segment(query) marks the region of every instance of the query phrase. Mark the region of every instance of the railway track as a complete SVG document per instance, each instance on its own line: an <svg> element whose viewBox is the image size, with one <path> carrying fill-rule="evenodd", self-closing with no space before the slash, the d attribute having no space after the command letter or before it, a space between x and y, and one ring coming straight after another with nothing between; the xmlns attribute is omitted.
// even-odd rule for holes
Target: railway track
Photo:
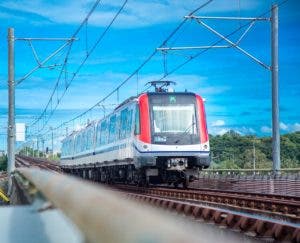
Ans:
<svg viewBox="0 0 300 243"><path fill-rule="evenodd" d="M255 210L259 213L260 212L274 215L282 217L288 215L289 220L293 221L300 222L300 197L270 194L264 194L260 193L228 191L199 189L192 188L188 190L177 190L174 192L168 188L161 188L162 190L158 192L173 197L178 195L182 198L186 198L190 200L198 200L207 202L217 204L232 206L244 210L250 209L251 210Z"/></svg>
<svg viewBox="0 0 300 243"><path fill-rule="evenodd" d="M38 158L27 157L27 156L16 155L16 167L35 167L43 169L55 171L61 173L62 173L62 170L61 170L59 165L54 163L53 161L50 161L46 159Z"/></svg>
<svg viewBox="0 0 300 243"><path fill-rule="evenodd" d="M300 197L288 195L268 194L253 192L247 192L227 191L215 189L191 188L187 190L170 188L165 186L144 188L130 185L116 184L113 188L123 192L129 198L156 206L185 215L199 221L203 221L217 224L221 227L226 227L238 231L244 232L249 235L260 238L291 242L300 242ZM16 156L17 166L34 167L61 172L58 165L45 160L21 156Z"/></svg>
<svg viewBox="0 0 300 243"><path fill-rule="evenodd" d="M236 174L238 175L229 174L231 175L204 175L200 173L197 181L190 183L190 187L197 188L201 188L225 191L250 192L264 194L276 194L296 196L300 197L300 174L296 170L290 173L286 172L282 172L282 174L278 175L271 174L269 175L260 174L246 175Z"/></svg>
<svg viewBox="0 0 300 243"><path fill-rule="evenodd" d="M282 219L283 217L292 222L300 223L300 198L296 197L279 195L268 195L249 193L225 192L216 190L216 191L197 189L182 190L165 187L142 188L134 186L122 185L117 185L117 188L126 191L146 195L162 197L179 200L183 200L195 203L195 202L208 203L213 206L225 206L231 209L248 212L253 212L257 214L262 214L275 216Z"/></svg>
<svg viewBox="0 0 300 243"><path fill-rule="evenodd" d="M215 193L192 189L193 190L182 190L166 188L142 188L134 186L122 185L117 185L115 188L124 192L130 198L147 203L191 217L197 220L202 220L213 223L236 230L261 238L271 238L276 240L285 241L300 242L300 213L299 208L300 202L300 198L293 198L281 196L270 197L270 195L262 195L250 196L246 193L240 194L236 193Z"/></svg>

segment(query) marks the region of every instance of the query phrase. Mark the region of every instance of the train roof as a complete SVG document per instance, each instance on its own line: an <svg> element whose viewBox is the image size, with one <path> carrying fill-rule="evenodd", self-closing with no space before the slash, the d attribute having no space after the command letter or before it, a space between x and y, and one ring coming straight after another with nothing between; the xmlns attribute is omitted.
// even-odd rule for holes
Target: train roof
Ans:
<svg viewBox="0 0 300 243"><path fill-rule="evenodd" d="M114 110L115 112L123 106L131 102L136 100L142 95L147 94L152 96L159 95L195 95L195 93L191 92L149 92L145 93L142 93L137 96L132 96L128 98L118 105ZM87 129L90 126L94 125L105 118L105 117L100 118L102 119L94 120L92 121L83 127L76 131L74 131L62 140L62 142L69 139L69 138L78 134L82 131Z"/></svg>
<svg viewBox="0 0 300 243"><path fill-rule="evenodd" d="M147 94L152 95L195 95L195 93L191 92L147 92Z"/></svg>
<svg viewBox="0 0 300 243"><path fill-rule="evenodd" d="M175 95L195 95L195 93L189 92L148 92L146 93L142 93L137 96L132 96L125 100L117 106L114 110L115 111L119 109L121 107L128 103L137 99L142 95L144 94L155 95L172 95L170 94Z"/></svg>

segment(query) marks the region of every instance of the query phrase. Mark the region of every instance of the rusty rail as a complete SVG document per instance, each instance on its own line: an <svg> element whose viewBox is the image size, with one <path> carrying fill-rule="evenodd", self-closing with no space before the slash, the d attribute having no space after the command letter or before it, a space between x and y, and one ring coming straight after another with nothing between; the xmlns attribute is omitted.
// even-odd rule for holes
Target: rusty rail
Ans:
<svg viewBox="0 0 300 243"><path fill-rule="evenodd" d="M252 213L243 213L239 210L235 211L222 208L213 207L197 203L197 202L189 201L185 194L177 194L177 197L170 197L169 193L168 196L161 193L156 194L146 193L141 193L144 189L137 188L135 192L129 191L131 190L124 191L129 198L148 203L155 206L164 208L165 209L189 216L195 219L201 219L207 222L213 222L219 225L243 232L251 233L253 236L265 238L272 238L279 241L300 242L300 227L299 223L293 223L266 217L258 216ZM172 193L176 195L177 190ZM205 200L205 197L201 198Z"/></svg>
<svg viewBox="0 0 300 243"><path fill-rule="evenodd" d="M164 197L179 200L188 200L191 202L201 203L206 202L211 203L211 205L217 205L223 207L229 207L239 211L245 211L247 212L252 211L257 214L265 214L269 216L283 217L292 222L300 222L300 197L291 197L289 196L285 197L281 195L266 195L247 193L227 192L217 191L195 190L192 189L188 190L172 189L174 188L162 187L144 188L127 185L116 185L116 188L126 191L146 195Z"/></svg>

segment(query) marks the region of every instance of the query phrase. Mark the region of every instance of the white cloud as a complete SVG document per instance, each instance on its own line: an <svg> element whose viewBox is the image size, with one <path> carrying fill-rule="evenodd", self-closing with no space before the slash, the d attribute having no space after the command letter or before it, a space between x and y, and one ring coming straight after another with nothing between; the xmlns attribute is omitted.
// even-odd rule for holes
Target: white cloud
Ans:
<svg viewBox="0 0 300 243"><path fill-rule="evenodd" d="M300 123L289 124L282 122L280 122L280 130L281 130L285 132L295 132L300 131ZM261 126L261 132L266 133L270 133L272 132L272 128L267 126L263 126L262 128Z"/></svg>
<svg viewBox="0 0 300 243"><path fill-rule="evenodd" d="M266 126L262 126L260 130L261 130L262 133L271 133L272 131L272 129L270 127Z"/></svg>
<svg viewBox="0 0 300 243"><path fill-rule="evenodd" d="M300 131L300 123L294 123L291 127L291 131L293 132Z"/></svg>
<svg viewBox="0 0 300 243"><path fill-rule="evenodd" d="M214 135L222 135L229 131L231 129L226 128L216 127L209 127L208 129L208 133Z"/></svg>
<svg viewBox="0 0 300 243"><path fill-rule="evenodd" d="M280 123L280 129L283 131L289 132L293 132L300 131L300 123L288 124L281 122Z"/></svg>
<svg viewBox="0 0 300 243"><path fill-rule="evenodd" d="M255 134L256 132L253 128L249 127L242 126L244 127L237 128L236 130L239 134L243 135L250 134ZM233 130L235 130L234 128Z"/></svg>
<svg viewBox="0 0 300 243"><path fill-rule="evenodd" d="M223 128L219 130L215 133L218 135L222 135L228 132L229 130L230 129Z"/></svg>
<svg viewBox="0 0 300 243"><path fill-rule="evenodd" d="M286 123L280 122L280 129L286 131L288 130L288 125L284 124Z"/></svg>
<svg viewBox="0 0 300 243"><path fill-rule="evenodd" d="M186 15L204 2L189 0L184 1L178 0L150 1L143 0L130 0L124 10L120 15L117 21L117 26L123 28L148 26L161 23L171 22L180 18ZM30 1L24 0L17 1L13 0L8 0L0 3L0 6L10 9L38 15L49 20L49 23L75 24L80 23L88 12L94 2L81 0L71 1L72 0L50 2L41 0L34 0ZM114 1L110 1L106 0L101 2L89 22L94 25L101 26L105 26L108 22L115 14L117 10L122 4L124 0ZM204 14L212 13L234 11L239 10L239 6L236 1L232 0L232 4L225 1L216 1L202 9ZM241 4L241 11L246 10L252 10L261 5L260 1L248 1Z"/></svg>
<svg viewBox="0 0 300 243"><path fill-rule="evenodd" d="M208 129L209 134L216 135L222 135L226 133L231 130L232 130L241 135L257 134L256 133L256 132L253 128L249 127L244 127L246 126L240 127L224 127L214 126L210 126Z"/></svg>
<svg viewBox="0 0 300 243"><path fill-rule="evenodd" d="M217 121L213 121L211 124L212 127L220 126L224 126L225 125L225 121L223 120L215 120Z"/></svg>

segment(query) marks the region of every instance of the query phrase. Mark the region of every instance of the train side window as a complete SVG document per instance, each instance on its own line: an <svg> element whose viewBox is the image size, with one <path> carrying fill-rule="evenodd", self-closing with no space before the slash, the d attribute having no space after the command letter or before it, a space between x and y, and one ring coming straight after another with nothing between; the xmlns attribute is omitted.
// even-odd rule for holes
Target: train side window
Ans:
<svg viewBox="0 0 300 243"><path fill-rule="evenodd" d="M140 112L138 104L136 107L135 118L135 129L134 134L136 135L140 134Z"/></svg>
<svg viewBox="0 0 300 243"><path fill-rule="evenodd" d="M88 128L88 129L86 133L86 146L85 150L89 150L91 147L92 138L91 134L92 136L91 128Z"/></svg>
<svg viewBox="0 0 300 243"><path fill-rule="evenodd" d="M81 135L80 136L80 141L81 139L80 145L81 143L80 152L81 152L85 150L86 144L86 131L83 131Z"/></svg>
<svg viewBox="0 0 300 243"><path fill-rule="evenodd" d="M127 115L128 110L127 108L121 111L121 123L120 128L121 126L120 134L120 138L123 139L124 139L126 135L126 131Z"/></svg>
<svg viewBox="0 0 300 243"><path fill-rule="evenodd" d="M78 152L80 153L81 152L82 140L82 135L81 133L78 137Z"/></svg>
<svg viewBox="0 0 300 243"><path fill-rule="evenodd" d="M64 150L64 154L65 156L69 154L68 153L69 141L68 139L65 143Z"/></svg>
<svg viewBox="0 0 300 243"><path fill-rule="evenodd" d="M95 144L98 146L102 145L101 144L101 135L100 137L101 133L101 122L99 122L96 127L96 140Z"/></svg>
<svg viewBox="0 0 300 243"><path fill-rule="evenodd" d="M101 123L101 129L100 144L102 145L106 144L107 138L107 121L105 120L104 119Z"/></svg>
<svg viewBox="0 0 300 243"><path fill-rule="evenodd" d="M116 118L116 126L115 130L116 128L115 141L119 139L120 137L121 119L119 114Z"/></svg>
<svg viewBox="0 0 300 243"><path fill-rule="evenodd" d="M67 156L68 154L68 147L67 149L68 145L68 142L66 142L64 148L64 156Z"/></svg>
<svg viewBox="0 0 300 243"><path fill-rule="evenodd" d="M82 132L79 136L79 152L83 151L82 150L82 146L84 141L83 140L83 135Z"/></svg>
<svg viewBox="0 0 300 243"><path fill-rule="evenodd" d="M130 137L131 132L132 128L132 109L128 111L127 114L127 118L126 133L126 137Z"/></svg>
<svg viewBox="0 0 300 243"><path fill-rule="evenodd" d="M79 153L80 151L80 135L77 135L76 138L76 153Z"/></svg>
<svg viewBox="0 0 300 243"><path fill-rule="evenodd" d="M84 131L81 136L81 152L85 151L86 150L87 140L87 131Z"/></svg>
<svg viewBox="0 0 300 243"><path fill-rule="evenodd" d="M72 141L70 138L68 149L68 155L71 155L72 153L71 149L72 151Z"/></svg>
<svg viewBox="0 0 300 243"><path fill-rule="evenodd" d="M114 115L110 117L109 132L109 143L114 142L116 135L116 115Z"/></svg>
<svg viewBox="0 0 300 243"><path fill-rule="evenodd" d="M93 134L94 136L93 128L94 128L92 125L89 131L89 149L88 147L89 150L92 149L93 141L94 141L94 137Z"/></svg>
<svg viewBox="0 0 300 243"><path fill-rule="evenodd" d="M79 152L78 151L78 135L76 135L75 142L75 153Z"/></svg>
<svg viewBox="0 0 300 243"><path fill-rule="evenodd" d="M65 142L63 142L61 152L62 156L65 156Z"/></svg>

